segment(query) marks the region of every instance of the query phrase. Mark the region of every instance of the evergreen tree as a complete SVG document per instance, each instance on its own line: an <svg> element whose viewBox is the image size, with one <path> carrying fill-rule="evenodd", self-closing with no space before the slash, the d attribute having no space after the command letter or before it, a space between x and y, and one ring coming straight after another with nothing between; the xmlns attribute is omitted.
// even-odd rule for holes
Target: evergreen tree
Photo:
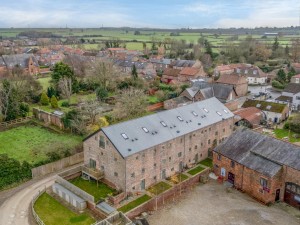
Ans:
<svg viewBox="0 0 300 225"><path fill-rule="evenodd" d="M205 53L211 56L212 59L213 57L213 53L211 45L206 39L204 43L205 47Z"/></svg>
<svg viewBox="0 0 300 225"><path fill-rule="evenodd" d="M288 45L286 45L285 50L285 55L288 56L289 54L289 49Z"/></svg>
<svg viewBox="0 0 300 225"><path fill-rule="evenodd" d="M52 96L57 96L57 94L56 90L52 87L48 87L47 90L47 95L50 99Z"/></svg>
<svg viewBox="0 0 300 225"><path fill-rule="evenodd" d="M133 79L136 80L138 77L137 70L135 64L134 64L132 68L131 74Z"/></svg>
<svg viewBox="0 0 300 225"><path fill-rule="evenodd" d="M96 95L98 100L103 101L107 96L108 98L108 92L106 88L102 86L101 86L97 88L96 91Z"/></svg>
<svg viewBox="0 0 300 225"><path fill-rule="evenodd" d="M283 69L280 69L277 74L277 80L284 84L286 81L286 74Z"/></svg>
<svg viewBox="0 0 300 225"><path fill-rule="evenodd" d="M40 99L40 103L43 105L48 105L49 103L49 99L46 93L44 92L43 92Z"/></svg>
<svg viewBox="0 0 300 225"><path fill-rule="evenodd" d="M272 46L272 51L275 52L279 47L278 37L276 36L274 40L274 42Z"/></svg>
<svg viewBox="0 0 300 225"><path fill-rule="evenodd" d="M51 98L51 104L52 108L56 109L57 107L58 109L58 103L57 98L53 95Z"/></svg>

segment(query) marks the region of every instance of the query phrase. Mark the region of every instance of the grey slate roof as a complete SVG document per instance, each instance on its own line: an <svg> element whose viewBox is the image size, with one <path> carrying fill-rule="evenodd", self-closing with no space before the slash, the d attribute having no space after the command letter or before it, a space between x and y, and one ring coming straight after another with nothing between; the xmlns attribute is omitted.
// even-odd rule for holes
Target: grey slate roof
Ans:
<svg viewBox="0 0 300 225"><path fill-rule="evenodd" d="M260 133L255 132L251 130L243 128L245 129L239 129L233 134L225 141L214 150L231 159L247 167L257 171L267 176L273 177L280 170L282 165L286 165L300 171L300 147L297 146Z"/></svg>
<svg viewBox="0 0 300 225"><path fill-rule="evenodd" d="M11 68L17 65L18 65L23 68L26 68L28 65L29 58L32 57L33 61L36 66L38 66L38 63L33 54L15 54L13 55L2 55L2 57L7 67Z"/></svg>
<svg viewBox="0 0 300 225"><path fill-rule="evenodd" d="M294 83L290 83L285 87L286 88L282 91L285 92L296 94L300 92L300 84Z"/></svg>
<svg viewBox="0 0 300 225"><path fill-rule="evenodd" d="M193 60L176 60L171 63L171 64L176 67L191 67L197 62Z"/></svg>
<svg viewBox="0 0 300 225"><path fill-rule="evenodd" d="M101 129L124 158L144 150L171 140L210 125L221 121L225 119L231 118L235 115L227 109L224 105L215 98L212 98L205 100L162 112L136 119L110 126ZM124 139L121 134L127 134L128 139ZM166 128L161 124L162 120L167 126ZM149 132L147 133L141 128L145 127ZM178 115L184 120L182 121L178 120ZM198 116L193 115L193 110ZM204 108L208 110L208 113L204 111ZM221 116L217 114L217 111L221 113Z"/></svg>

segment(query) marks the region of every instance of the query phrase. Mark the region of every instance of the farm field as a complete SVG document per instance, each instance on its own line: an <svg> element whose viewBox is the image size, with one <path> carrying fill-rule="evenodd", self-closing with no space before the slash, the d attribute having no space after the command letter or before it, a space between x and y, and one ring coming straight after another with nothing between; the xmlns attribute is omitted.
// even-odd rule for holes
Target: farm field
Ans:
<svg viewBox="0 0 300 225"><path fill-rule="evenodd" d="M0 154L6 154L10 157L14 158L20 161L26 161L33 164L41 161L47 159L47 152L56 151L60 151L63 149L72 149L81 143L81 137L73 135L55 133L41 127L27 124L29 125L26 125L14 128L1 132L0 133Z"/></svg>

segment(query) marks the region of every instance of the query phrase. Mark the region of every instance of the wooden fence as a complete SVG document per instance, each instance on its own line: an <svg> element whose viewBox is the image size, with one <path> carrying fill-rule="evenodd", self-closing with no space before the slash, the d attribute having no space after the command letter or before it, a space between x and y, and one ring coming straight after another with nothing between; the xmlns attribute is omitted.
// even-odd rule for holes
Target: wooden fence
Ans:
<svg viewBox="0 0 300 225"><path fill-rule="evenodd" d="M18 124L26 122L32 119L34 117L32 116L26 116L28 117L24 117L9 121L5 122L1 122L0 125L0 127L4 127L5 128Z"/></svg>
<svg viewBox="0 0 300 225"><path fill-rule="evenodd" d="M60 170L79 163L82 163L84 159L84 154L85 153L81 152L74 155L61 159L57 161L40 166L32 169L32 178L34 178L46 175Z"/></svg>
<svg viewBox="0 0 300 225"><path fill-rule="evenodd" d="M147 107L148 112L149 111L153 111L163 108L164 104L164 102L158 102L160 103L153 104Z"/></svg>

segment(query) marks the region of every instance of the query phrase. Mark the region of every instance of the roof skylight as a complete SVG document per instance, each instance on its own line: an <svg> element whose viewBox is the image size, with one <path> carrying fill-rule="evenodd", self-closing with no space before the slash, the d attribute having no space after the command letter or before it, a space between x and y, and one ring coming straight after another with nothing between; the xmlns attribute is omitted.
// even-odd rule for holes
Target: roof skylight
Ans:
<svg viewBox="0 0 300 225"><path fill-rule="evenodd" d="M126 140L130 138L124 133L121 133L122 137Z"/></svg>
<svg viewBox="0 0 300 225"><path fill-rule="evenodd" d="M166 123L162 121L160 123L165 127L167 127Z"/></svg>
<svg viewBox="0 0 300 225"><path fill-rule="evenodd" d="M223 116L222 115L220 112L216 111L216 112L219 116Z"/></svg>
<svg viewBox="0 0 300 225"><path fill-rule="evenodd" d="M146 128L146 127L142 127L142 128L146 134L147 133L150 131Z"/></svg>
<svg viewBox="0 0 300 225"><path fill-rule="evenodd" d="M176 117L181 121L183 121L183 119L179 116Z"/></svg>
<svg viewBox="0 0 300 225"><path fill-rule="evenodd" d="M222 110L227 114L229 113L226 109Z"/></svg>
<svg viewBox="0 0 300 225"><path fill-rule="evenodd" d="M205 108L202 109L207 113L210 112Z"/></svg>
<svg viewBox="0 0 300 225"><path fill-rule="evenodd" d="M192 111L192 113L194 116L198 116L198 114L194 111Z"/></svg>

